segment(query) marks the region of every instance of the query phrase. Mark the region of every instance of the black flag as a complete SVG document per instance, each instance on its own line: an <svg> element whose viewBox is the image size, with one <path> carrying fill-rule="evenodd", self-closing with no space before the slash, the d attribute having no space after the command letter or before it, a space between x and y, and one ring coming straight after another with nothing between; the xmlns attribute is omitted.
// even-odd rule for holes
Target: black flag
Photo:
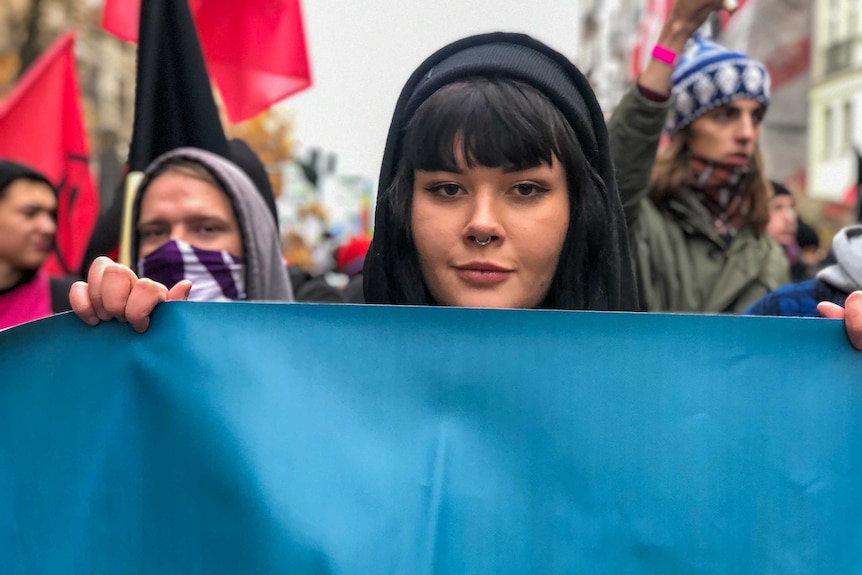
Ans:
<svg viewBox="0 0 862 575"><path fill-rule="evenodd" d="M147 0L141 2L134 124L129 157L129 170L140 171L161 154L177 147L192 146L208 150L224 157L228 155L227 143L219 117L194 24L186 0Z"/></svg>
<svg viewBox="0 0 862 575"><path fill-rule="evenodd" d="M141 2L136 78L134 122L128 161L129 171L142 171L150 162L163 153L179 147L190 146L204 149L228 158L228 145L220 120L194 24L186 0L146 0ZM126 182L118 182L115 195L107 211L102 214L93 233L84 261L84 274L94 258L104 254L113 254L121 237L125 203Z"/></svg>

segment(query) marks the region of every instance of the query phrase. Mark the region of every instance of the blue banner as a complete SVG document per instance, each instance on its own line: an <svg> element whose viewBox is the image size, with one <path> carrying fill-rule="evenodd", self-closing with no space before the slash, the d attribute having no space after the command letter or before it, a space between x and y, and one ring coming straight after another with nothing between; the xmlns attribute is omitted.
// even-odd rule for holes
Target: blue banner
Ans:
<svg viewBox="0 0 862 575"><path fill-rule="evenodd" d="M326 305L168 303L157 308L150 329L143 336L114 321L91 329L69 314L0 332L0 571L5 574L308 573L359 574L685 573L724 574L860 573L862 565L862 354L851 349L838 320Z"/></svg>

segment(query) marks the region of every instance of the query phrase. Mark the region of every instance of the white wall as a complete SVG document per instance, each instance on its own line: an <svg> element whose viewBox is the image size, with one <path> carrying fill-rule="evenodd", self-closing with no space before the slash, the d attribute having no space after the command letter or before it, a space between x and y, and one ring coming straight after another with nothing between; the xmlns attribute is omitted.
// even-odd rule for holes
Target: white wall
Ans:
<svg viewBox="0 0 862 575"><path fill-rule="evenodd" d="M549 44L572 59L576 56L579 30L578 3L553 0L372 0L361 2L347 2L332 0L306 0L302 2L313 77L313 87L289 99L282 106L295 113L295 132L299 152L313 145L337 153L339 158L338 172L366 175L376 181L391 115L402 86L412 71L430 54L450 41L475 33L499 30L525 32Z"/></svg>

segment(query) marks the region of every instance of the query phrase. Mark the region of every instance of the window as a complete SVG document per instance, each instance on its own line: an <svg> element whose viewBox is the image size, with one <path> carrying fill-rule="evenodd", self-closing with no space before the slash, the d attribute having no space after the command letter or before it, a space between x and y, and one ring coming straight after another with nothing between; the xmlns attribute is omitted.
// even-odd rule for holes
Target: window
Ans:
<svg viewBox="0 0 862 575"><path fill-rule="evenodd" d="M833 116L831 107L827 105L824 109L823 120L823 151L824 159L829 159L833 152L832 147L832 116Z"/></svg>

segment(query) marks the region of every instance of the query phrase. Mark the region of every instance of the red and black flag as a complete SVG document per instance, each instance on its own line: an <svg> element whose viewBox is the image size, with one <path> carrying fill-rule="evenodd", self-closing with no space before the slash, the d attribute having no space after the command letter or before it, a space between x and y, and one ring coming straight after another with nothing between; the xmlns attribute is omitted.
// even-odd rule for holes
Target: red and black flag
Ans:
<svg viewBox="0 0 862 575"><path fill-rule="evenodd" d="M275 103L310 86L311 79L300 0L189 0L189 7L197 30L208 71L219 90L230 122L246 120L264 111ZM135 41L138 33L137 18L139 5L151 3L138 0L106 0L103 21L104 28L121 39Z"/></svg>
<svg viewBox="0 0 862 575"><path fill-rule="evenodd" d="M0 157L26 164L44 174L58 189L57 231L54 251L44 263L45 272L55 277L79 274L85 251L99 213L99 197L89 166L89 153L78 86L74 53L74 33L65 33L29 69L0 107Z"/></svg>
<svg viewBox="0 0 862 575"><path fill-rule="evenodd" d="M228 158L228 146L216 105L194 24L186 0L148 0L140 3L140 15L132 21L139 24L133 132L128 161L130 173L140 172L159 155L172 149L188 146L204 149ZM128 265L127 239L130 231L131 204L136 178L119 190L110 208L99 221L88 255L90 261L100 254L112 254L119 239L120 247L119 260ZM106 6L106 18L110 10L124 14L111 6L120 4L109 2Z"/></svg>

